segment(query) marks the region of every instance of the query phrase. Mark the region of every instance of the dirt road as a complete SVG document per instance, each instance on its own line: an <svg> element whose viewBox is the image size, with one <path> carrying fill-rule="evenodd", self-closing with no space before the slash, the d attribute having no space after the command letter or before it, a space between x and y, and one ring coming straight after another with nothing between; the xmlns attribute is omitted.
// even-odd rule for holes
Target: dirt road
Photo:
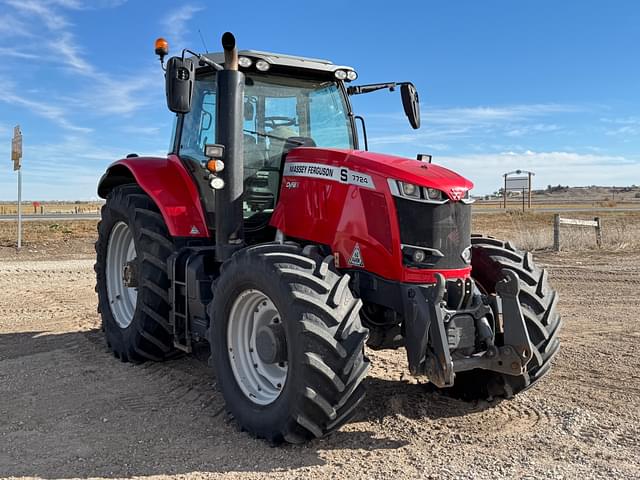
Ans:
<svg viewBox="0 0 640 480"><path fill-rule="evenodd" d="M538 387L512 400L494 404L469 404L447 399L419 384L403 380L404 365L403 352L370 353L374 367L367 385L369 394L356 418L334 435L307 445L274 448L239 431L226 414L211 371L201 360L185 358L162 364L131 365L121 363L108 354L99 328L91 256L82 254L56 260L0 258L0 477L70 478L147 476L197 478L224 476L248 478L582 478L640 478L640 253L539 255L538 260L547 266L562 297L561 311L565 319L562 349L551 374Z"/></svg>

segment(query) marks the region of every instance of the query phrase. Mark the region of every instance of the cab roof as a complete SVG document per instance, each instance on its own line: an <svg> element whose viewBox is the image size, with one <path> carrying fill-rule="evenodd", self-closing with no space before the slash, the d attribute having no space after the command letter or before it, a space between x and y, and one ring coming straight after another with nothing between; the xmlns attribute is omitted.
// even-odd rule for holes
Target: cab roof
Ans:
<svg viewBox="0 0 640 480"><path fill-rule="evenodd" d="M354 69L349 66L336 65L327 60L289 55L284 54L251 50L240 50L237 55L252 58L254 65L257 60L264 60L272 66L279 66L287 68L293 68L332 73L338 70L353 71ZM224 64L224 54L221 52L204 54L204 56L219 64Z"/></svg>

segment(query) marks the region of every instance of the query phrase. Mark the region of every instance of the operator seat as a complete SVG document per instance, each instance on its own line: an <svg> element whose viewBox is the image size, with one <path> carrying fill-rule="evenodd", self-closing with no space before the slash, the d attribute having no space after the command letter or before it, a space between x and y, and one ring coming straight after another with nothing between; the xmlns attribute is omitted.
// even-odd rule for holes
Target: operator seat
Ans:
<svg viewBox="0 0 640 480"><path fill-rule="evenodd" d="M254 175L265 166L266 160L266 152L258 146L256 138L254 136L245 133L243 136L244 162L244 168L245 172L244 175L245 179Z"/></svg>

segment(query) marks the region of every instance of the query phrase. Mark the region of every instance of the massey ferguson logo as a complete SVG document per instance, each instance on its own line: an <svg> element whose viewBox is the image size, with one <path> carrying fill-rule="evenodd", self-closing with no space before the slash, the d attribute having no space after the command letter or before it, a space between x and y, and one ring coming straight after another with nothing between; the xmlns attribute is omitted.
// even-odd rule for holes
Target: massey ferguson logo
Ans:
<svg viewBox="0 0 640 480"><path fill-rule="evenodd" d="M459 201L464 195L467 189L458 187L454 187L450 189L451 196L454 201Z"/></svg>

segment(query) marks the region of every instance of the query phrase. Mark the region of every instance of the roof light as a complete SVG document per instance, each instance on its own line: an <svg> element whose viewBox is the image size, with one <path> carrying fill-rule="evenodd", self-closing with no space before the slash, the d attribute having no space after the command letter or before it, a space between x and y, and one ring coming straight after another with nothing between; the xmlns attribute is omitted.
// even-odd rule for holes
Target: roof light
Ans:
<svg viewBox="0 0 640 480"><path fill-rule="evenodd" d="M253 62L252 61L250 58L241 56L241 57L238 58L238 64L240 67L247 68L251 66Z"/></svg>
<svg viewBox="0 0 640 480"><path fill-rule="evenodd" d="M343 70L336 70L334 74L336 79L341 80L345 80L347 77L347 72Z"/></svg>
<svg viewBox="0 0 640 480"><path fill-rule="evenodd" d="M347 78L349 81L353 81L357 79L357 74L355 71L351 70L347 72Z"/></svg>
<svg viewBox="0 0 640 480"><path fill-rule="evenodd" d="M265 72L269 70L270 66L265 60L258 60L255 65L255 66L258 71Z"/></svg>

